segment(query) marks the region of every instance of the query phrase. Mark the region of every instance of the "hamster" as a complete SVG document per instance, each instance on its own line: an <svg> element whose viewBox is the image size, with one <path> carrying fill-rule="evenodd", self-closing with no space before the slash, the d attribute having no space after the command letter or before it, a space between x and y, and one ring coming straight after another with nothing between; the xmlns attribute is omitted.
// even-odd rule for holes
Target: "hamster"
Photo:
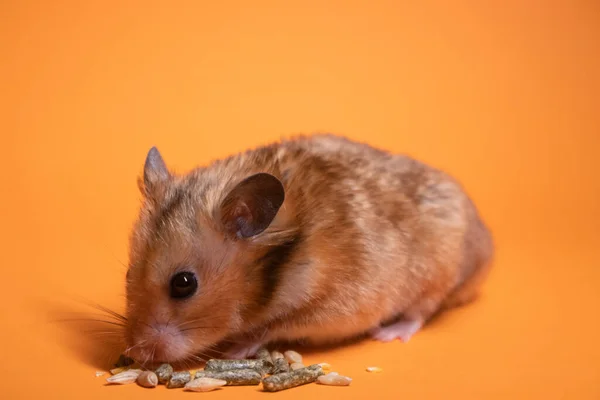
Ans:
<svg viewBox="0 0 600 400"><path fill-rule="evenodd" d="M493 251L492 236L473 203L459 183L444 172L405 155L395 154L333 134L302 135L246 151L179 175L169 169L156 147L149 151L138 183L144 200L131 234L129 264L126 280L126 330L127 354L140 362L175 362L187 360L221 343L234 343L223 356L231 358L250 358L259 347L274 341L299 341L313 345L330 344L366 335L380 341L409 340L434 314L473 300L490 268Z"/></svg>

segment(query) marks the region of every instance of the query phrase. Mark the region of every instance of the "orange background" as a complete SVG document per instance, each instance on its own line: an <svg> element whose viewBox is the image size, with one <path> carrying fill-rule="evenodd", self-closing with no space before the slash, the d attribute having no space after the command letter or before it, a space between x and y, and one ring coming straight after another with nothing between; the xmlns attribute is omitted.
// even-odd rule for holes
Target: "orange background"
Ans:
<svg viewBox="0 0 600 400"><path fill-rule="evenodd" d="M0 111L2 195L2 237L0 398L177 398L189 395L178 390L106 387L93 371L109 367L110 352L102 340L55 319L80 306L72 298L78 296L121 310L128 234L139 204L136 179L150 145L158 146L170 166L180 171L292 133L326 131L343 134L397 152L406 152L449 171L464 183L495 233L498 250L495 268L479 302L443 316L407 344L369 342L307 356L309 362L327 361L355 379L349 388L311 385L277 394L278 398L339 397L351 398L600 399L599 257L600 185L600 7L597 1L262 1L185 2L59 1L3 1L0 6ZM252 387L226 389L198 396L259 398L267 395ZM381 375L363 372L367 364L385 368Z"/></svg>

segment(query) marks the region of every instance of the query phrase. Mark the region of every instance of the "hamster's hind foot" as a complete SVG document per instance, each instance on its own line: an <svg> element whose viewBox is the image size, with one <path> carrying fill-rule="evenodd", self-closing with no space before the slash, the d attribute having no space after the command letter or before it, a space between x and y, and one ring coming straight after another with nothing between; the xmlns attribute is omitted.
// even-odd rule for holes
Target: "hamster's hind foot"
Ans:
<svg viewBox="0 0 600 400"><path fill-rule="evenodd" d="M422 319L402 319L391 324L373 329L369 334L375 339L384 342L390 342L396 339L400 339L403 342L408 342L413 335L420 330L423 324Z"/></svg>

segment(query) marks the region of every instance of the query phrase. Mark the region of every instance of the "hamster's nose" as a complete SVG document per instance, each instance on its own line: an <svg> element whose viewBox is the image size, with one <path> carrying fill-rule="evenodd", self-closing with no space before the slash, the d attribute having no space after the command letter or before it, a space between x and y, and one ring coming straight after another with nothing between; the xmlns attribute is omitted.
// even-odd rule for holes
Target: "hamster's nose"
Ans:
<svg viewBox="0 0 600 400"><path fill-rule="evenodd" d="M127 352L128 356L143 364L158 362L172 362L187 357L191 349L191 343L185 339L183 333L172 324L146 324L133 334L133 342Z"/></svg>

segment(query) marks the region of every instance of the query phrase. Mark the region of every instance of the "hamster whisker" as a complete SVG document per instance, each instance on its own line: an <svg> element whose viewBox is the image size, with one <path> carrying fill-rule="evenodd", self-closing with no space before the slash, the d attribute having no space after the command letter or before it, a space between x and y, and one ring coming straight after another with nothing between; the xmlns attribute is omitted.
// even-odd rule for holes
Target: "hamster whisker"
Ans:
<svg viewBox="0 0 600 400"><path fill-rule="evenodd" d="M186 358L194 361L201 362L207 361L206 360L206 358L203 358L193 354L191 354ZM198 353L204 356L206 356L206 355L202 353Z"/></svg>
<svg viewBox="0 0 600 400"><path fill-rule="evenodd" d="M97 322L104 323L116 326L122 327L126 327L126 325L119 322L102 320L101 319L87 318L72 318L68 319L63 319L58 321L65 322L79 322L84 321Z"/></svg>
<svg viewBox="0 0 600 400"><path fill-rule="evenodd" d="M207 322L213 320L218 319L218 317L210 316L206 316L204 317L203 317L195 319L189 321L185 321L174 327L177 328L181 328L194 323L201 322Z"/></svg>
<svg viewBox="0 0 600 400"><path fill-rule="evenodd" d="M147 340L144 339L136 344L125 349L124 353L126 354L130 352L133 349L144 344Z"/></svg>
<svg viewBox="0 0 600 400"><path fill-rule="evenodd" d="M118 336L123 337L122 332L110 331L102 331L98 332L94 331L86 330L84 333L96 336Z"/></svg>
<svg viewBox="0 0 600 400"><path fill-rule="evenodd" d="M123 315L117 312L99 304L91 301L89 300L79 300L86 304L90 307L103 312L110 315L115 318L123 322L127 322L127 318Z"/></svg>
<svg viewBox="0 0 600 400"><path fill-rule="evenodd" d="M184 332L192 330L207 329L216 329L216 327L214 326L195 326L197 327L193 327L182 329L180 329L180 332Z"/></svg>

